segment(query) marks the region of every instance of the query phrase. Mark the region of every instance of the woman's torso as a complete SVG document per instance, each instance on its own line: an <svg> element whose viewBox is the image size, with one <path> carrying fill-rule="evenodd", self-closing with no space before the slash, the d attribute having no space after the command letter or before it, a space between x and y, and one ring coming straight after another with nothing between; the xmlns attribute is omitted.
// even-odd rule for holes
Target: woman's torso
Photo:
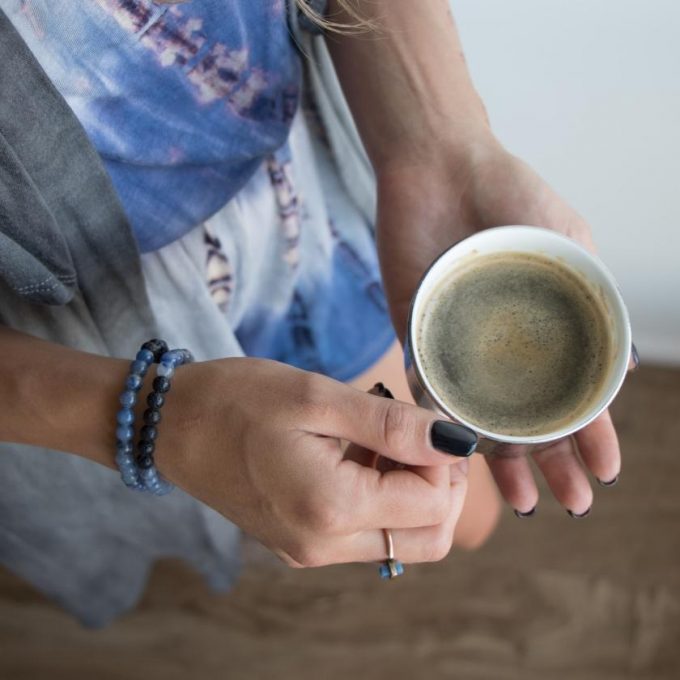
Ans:
<svg viewBox="0 0 680 680"><path fill-rule="evenodd" d="M175 4L154 3L149 0L0 0L0 8L5 11L80 121L103 160L132 225L141 250L147 253L175 240L221 208L243 187L265 156L284 144L298 103L300 75L298 58L287 27L285 0L204 0Z"/></svg>

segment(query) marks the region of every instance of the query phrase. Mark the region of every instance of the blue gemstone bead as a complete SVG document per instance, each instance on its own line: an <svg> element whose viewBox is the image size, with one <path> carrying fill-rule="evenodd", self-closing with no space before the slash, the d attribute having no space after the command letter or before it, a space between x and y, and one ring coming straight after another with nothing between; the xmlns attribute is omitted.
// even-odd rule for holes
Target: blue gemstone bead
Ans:
<svg viewBox="0 0 680 680"><path fill-rule="evenodd" d="M157 370L157 375L163 377L170 378L174 375L175 369L174 365L170 363L166 364L167 363L161 363Z"/></svg>
<svg viewBox="0 0 680 680"><path fill-rule="evenodd" d="M121 477L126 484L140 484L138 471L134 467L130 467L122 466L120 470Z"/></svg>
<svg viewBox="0 0 680 680"><path fill-rule="evenodd" d="M170 493L175 487L172 483L166 482L165 481L165 485L162 489L162 495L164 495Z"/></svg>
<svg viewBox="0 0 680 680"><path fill-rule="evenodd" d="M123 478L123 482L130 488L136 490L143 490L144 487L142 486L136 478Z"/></svg>
<svg viewBox="0 0 680 680"><path fill-rule="evenodd" d="M127 390L122 392L119 398L120 403L125 407L130 408L135 405L137 399L137 395L134 391Z"/></svg>
<svg viewBox="0 0 680 680"><path fill-rule="evenodd" d="M125 483L139 483L139 476L137 470L133 467L126 466L122 465L119 469L121 477Z"/></svg>
<svg viewBox="0 0 680 680"><path fill-rule="evenodd" d="M122 479L126 485L130 486L134 485L138 485L141 483L139 475L136 469L133 466L132 468L124 466L120 469Z"/></svg>
<svg viewBox="0 0 680 680"><path fill-rule="evenodd" d="M137 457L136 462L138 467L141 471L154 467L154 461L152 456L146 455L141 455Z"/></svg>
<svg viewBox="0 0 680 680"><path fill-rule="evenodd" d="M390 577L390 572L389 567L385 564L384 563L379 566L379 574L381 579L389 579Z"/></svg>
<svg viewBox="0 0 680 680"><path fill-rule="evenodd" d="M134 450L133 442L127 441L125 442L119 442L116 449L118 454L125 455L132 457Z"/></svg>
<svg viewBox="0 0 680 680"><path fill-rule="evenodd" d="M140 430L139 435L141 440L150 441L152 442L156 440L158 435L158 430L155 426L151 425L144 425Z"/></svg>
<svg viewBox="0 0 680 680"><path fill-rule="evenodd" d="M145 424L153 426L157 425L161 420L161 413L159 409L151 408L146 409L143 415L143 419Z"/></svg>
<svg viewBox="0 0 680 680"><path fill-rule="evenodd" d="M151 485L157 482L158 478L157 470L153 467L149 468L140 470L140 476L141 478L147 486Z"/></svg>
<svg viewBox="0 0 680 680"><path fill-rule="evenodd" d="M147 397L147 403L150 408L155 409L159 409L163 406L165 399L164 395L156 392L151 392Z"/></svg>
<svg viewBox="0 0 680 680"><path fill-rule="evenodd" d="M118 467L121 468L127 466L131 459L128 455L122 452L117 452L115 457L115 461Z"/></svg>
<svg viewBox="0 0 680 680"><path fill-rule="evenodd" d="M155 492L156 495L161 496L166 495L174 489L173 485L161 479L161 483L159 487Z"/></svg>
<svg viewBox="0 0 680 680"><path fill-rule="evenodd" d="M141 349L146 349L152 352L154 359L157 363L161 358L168 350L168 346L166 342L160 339L153 339L148 341L143 344Z"/></svg>
<svg viewBox="0 0 680 680"><path fill-rule="evenodd" d="M137 360L130 363L130 373L142 376L146 375L146 374L150 365L145 362Z"/></svg>
<svg viewBox="0 0 680 680"><path fill-rule="evenodd" d="M167 378L162 376L158 376L154 378L152 385L155 392L161 393L165 393L169 391L171 386L171 381Z"/></svg>
<svg viewBox="0 0 680 680"><path fill-rule="evenodd" d="M137 391L141 388L142 384L142 378L138 375L132 374L128 376L125 385L128 390Z"/></svg>
<svg viewBox="0 0 680 680"><path fill-rule="evenodd" d="M116 454L115 459L116 463L121 470L124 468L129 469L135 468L133 462L131 458L125 454Z"/></svg>
<svg viewBox="0 0 680 680"><path fill-rule="evenodd" d="M399 561L395 561L395 568L397 575L403 575L404 571L404 567L402 563Z"/></svg>
<svg viewBox="0 0 680 680"><path fill-rule="evenodd" d="M161 358L161 363L164 364L171 365L175 367L182 363L182 357L178 350L172 350L165 353Z"/></svg>
<svg viewBox="0 0 680 680"><path fill-rule="evenodd" d="M128 425L119 425L116 430L116 436L119 442L124 443L129 441L133 438L134 434L133 428Z"/></svg>
<svg viewBox="0 0 680 680"><path fill-rule="evenodd" d="M141 361L147 364L151 364L154 360L154 356L153 352L148 349L140 349L136 355L136 360Z"/></svg>
<svg viewBox="0 0 680 680"><path fill-rule="evenodd" d="M182 358L183 363L189 363L193 362L194 358L192 353L187 349L183 349L179 351L181 352Z"/></svg>
<svg viewBox="0 0 680 680"><path fill-rule="evenodd" d="M142 440L138 442L137 449L140 455L140 456L149 457L153 456L155 449L155 445L153 441L148 441Z"/></svg>
<svg viewBox="0 0 680 680"><path fill-rule="evenodd" d="M129 425L133 423L134 419L134 414L132 410L128 408L124 408L119 410L117 414L117 422L121 425Z"/></svg>

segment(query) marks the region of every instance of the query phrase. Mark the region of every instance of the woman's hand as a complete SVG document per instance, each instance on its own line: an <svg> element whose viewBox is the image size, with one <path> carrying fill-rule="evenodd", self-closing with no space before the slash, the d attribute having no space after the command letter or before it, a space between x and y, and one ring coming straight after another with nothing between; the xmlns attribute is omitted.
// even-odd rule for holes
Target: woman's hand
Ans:
<svg viewBox="0 0 680 680"><path fill-rule="evenodd" d="M398 559L409 563L441 559L448 553L466 489L465 459L435 450L431 437L435 416L429 411L362 392L322 376L297 370L275 362L256 359L228 359L188 365L177 372L163 412L156 452L156 464L164 476L253 535L292 566L318 566L334 563L383 560L386 554L382 528L392 528ZM345 456L341 441L349 441L411 467L381 473ZM472 432L446 422L443 446L468 454L477 442Z"/></svg>
<svg viewBox="0 0 680 680"><path fill-rule="evenodd" d="M379 172L378 245L385 288L395 328L403 341L410 301L421 277L431 261L452 244L482 229L500 225L521 224L547 227L571 237L592 251L594 247L588 224L569 206L527 165L507 152L487 133L480 138L467 140L466 147L448 153L443 148L427 163L392 162ZM531 450L531 454L560 503L575 515L587 513L592 503L592 492L583 464L602 482L614 480L620 472L620 453L616 434L608 412L573 437ZM529 446L502 446L486 459L506 501L521 513L531 512L538 502L538 492L526 456Z"/></svg>
<svg viewBox="0 0 680 680"><path fill-rule="evenodd" d="M410 301L420 278L433 260L454 243L483 229L503 225L520 224L546 227L567 235L594 251L590 229L585 221L552 190L527 164L505 151L489 134L484 139L449 154L439 151L445 158L412 165L407 159L394 162L378 174L378 245L384 282L394 324L400 339L404 338Z"/></svg>

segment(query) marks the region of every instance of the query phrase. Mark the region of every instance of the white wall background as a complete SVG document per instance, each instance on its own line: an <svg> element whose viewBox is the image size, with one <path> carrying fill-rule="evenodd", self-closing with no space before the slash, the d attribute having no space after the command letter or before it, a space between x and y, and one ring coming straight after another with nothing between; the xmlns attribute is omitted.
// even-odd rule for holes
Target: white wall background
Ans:
<svg viewBox="0 0 680 680"><path fill-rule="evenodd" d="M485 101L495 131L510 150L527 160L591 222L601 256L617 277L632 318L634 338L644 361L680 363L680 1L671 0L455 0L451 1L473 78Z"/></svg>

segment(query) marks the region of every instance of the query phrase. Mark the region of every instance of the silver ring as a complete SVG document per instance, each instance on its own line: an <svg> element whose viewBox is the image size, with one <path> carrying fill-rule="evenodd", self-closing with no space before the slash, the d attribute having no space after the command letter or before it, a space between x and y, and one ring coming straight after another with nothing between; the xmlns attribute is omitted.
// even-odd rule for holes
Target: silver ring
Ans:
<svg viewBox="0 0 680 680"><path fill-rule="evenodd" d="M394 543L391 529L384 528L383 531L387 555L387 559L380 563L379 568L379 574L382 579L392 579L404 574L404 567L402 563L394 557ZM382 383L378 383L368 392L377 396L394 399L392 394ZM372 463L372 467L376 469L381 456L375 452ZM405 466L399 463L394 467L402 470Z"/></svg>
<svg viewBox="0 0 680 680"><path fill-rule="evenodd" d="M383 529L387 552L387 559L379 565L379 574L382 579L392 579L404 574L404 567L402 563L394 557L394 545L392 533L391 529Z"/></svg>

